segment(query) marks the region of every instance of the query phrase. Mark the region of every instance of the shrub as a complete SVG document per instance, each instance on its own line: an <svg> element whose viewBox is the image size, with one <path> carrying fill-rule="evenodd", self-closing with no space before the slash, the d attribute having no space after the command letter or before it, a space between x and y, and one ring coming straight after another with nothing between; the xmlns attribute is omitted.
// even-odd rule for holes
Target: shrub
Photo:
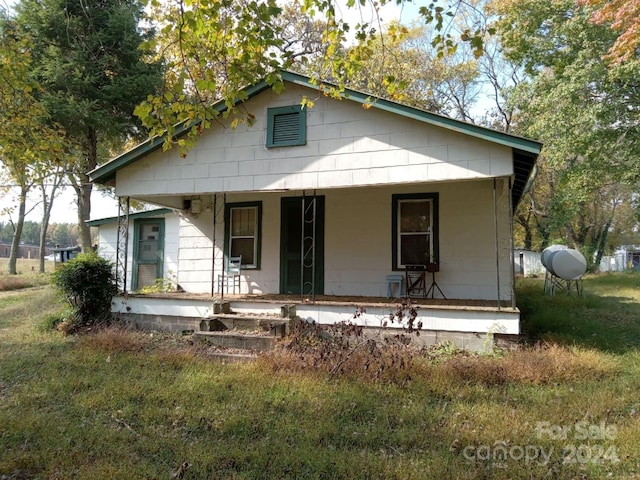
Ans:
<svg viewBox="0 0 640 480"><path fill-rule="evenodd" d="M59 328L59 325L63 323L69 316L69 309L67 308L60 311L47 315L41 322L37 327L38 330L44 332L52 330Z"/></svg>
<svg viewBox="0 0 640 480"><path fill-rule="evenodd" d="M82 254L62 265L52 276L53 283L62 294L73 310L70 319L72 327L76 328L82 325L99 323L110 319L112 297L118 292L112 263L100 257L96 253Z"/></svg>

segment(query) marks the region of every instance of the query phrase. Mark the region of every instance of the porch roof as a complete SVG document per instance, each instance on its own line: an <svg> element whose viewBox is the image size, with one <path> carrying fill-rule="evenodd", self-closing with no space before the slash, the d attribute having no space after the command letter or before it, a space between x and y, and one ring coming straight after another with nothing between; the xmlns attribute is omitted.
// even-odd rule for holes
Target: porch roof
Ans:
<svg viewBox="0 0 640 480"><path fill-rule="evenodd" d="M388 100L375 97L355 90L345 89L341 94L342 98L363 104L404 117L480 139L512 148L515 177L512 198L514 209L522 196L527 190L535 169L535 162L542 149L543 144L537 141L484 127ZM115 187L116 175L119 170L141 159L162 147L165 137L152 137L88 173L92 182ZM283 81L320 91L321 86L312 82L309 77L284 70L281 75ZM263 80L245 89L247 101L272 87ZM193 124L185 124L176 129L175 137L178 138L188 133ZM227 108L226 103L222 101L215 104L213 108L221 113Z"/></svg>
<svg viewBox="0 0 640 480"><path fill-rule="evenodd" d="M166 208L162 208L133 213L129 214L129 219L150 218L162 216L173 213L173 210ZM87 221L86 224L91 227L95 227L107 224L113 224L118 223L119 217L108 217Z"/></svg>

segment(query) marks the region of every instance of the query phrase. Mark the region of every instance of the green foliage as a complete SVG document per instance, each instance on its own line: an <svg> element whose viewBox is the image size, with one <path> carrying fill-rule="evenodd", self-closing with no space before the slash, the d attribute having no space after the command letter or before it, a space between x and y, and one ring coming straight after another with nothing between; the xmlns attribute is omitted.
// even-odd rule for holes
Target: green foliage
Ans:
<svg viewBox="0 0 640 480"><path fill-rule="evenodd" d="M606 247L608 232L618 229L621 221L619 213L629 209L619 207L630 202L639 186L640 132L637 112L640 105L640 91L635 80L640 73L640 62L630 62L624 65L611 65L604 58L616 39L616 33L607 26L593 24L592 10L570 0L529 0L493 2L501 17L498 26L507 57L523 65L530 78L511 93L510 100L519 113L516 133L541 140L545 146L539 166L541 172L529 199L529 219L536 224L544 241L555 235L574 247L583 250L589 261L596 252L596 265ZM520 219L528 218L520 211Z"/></svg>
<svg viewBox="0 0 640 480"><path fill-rule="evenodd" d="M143 10L138 0L92 0L81 2L69 2L65 0L21 0L16 6L16 24L21 27L17 32L19 39L29 35L32 40L30 52L33 61L27 72L28 77L36 80L41 87L37 97L48 113L51 121L64 127L68 144L65 159L65 170L78 198L80 237L80 244L86 252L91 246L90 228L83 223L90 218L90 201L92 185L85 175L102 161L100 145L118 140L123 143L130 138L143 137L147 133L132 113L136 105L159 88L161 81L161 64L147 61L150 51L140 48L142 41L150 38L152 31L142 28Z"/></svg>
<svg viewBox="0 0 640 480"><path fill-rule="evenodd" d="M171 292L176 290L177 283L177 279L175 274L170 270L167 277L163 278L158 278L153 285L149 285L142 287L138 292L144 294L159 293L164 293Z"/></svg>
<svg viewBox="0 0 640 480"><path fill-rule="evenodd" d="M112 298L117 292L116 281L112 263L100 257L94 252L79 255L75 258L61 265L52 276L52 282L58 289L72 309L72 317L71 321L73 328L88 324L92 325L110 319Z"/></svg>
<svg viewBox="0 0 640 480"><path fill-rule="evenodd" d="M393 22L367 44L367 53L363 57L357 70L350 74L345 83L349 88L368 93L376 97L386 98L436 113L446 114L466 120L469 113L467 104L461 105L468 96L472 98L479 75L477 62L460 49L455 56L440 56L431 44L433 29L423 25L408 28ZM336 54L349 57L352 49L347 48ZM317 74L314 68L319 69L318 65L309 65L309 72L312 76Z"/></svg>
<svg viewBox="0 0 640 480"><path fill-rule="evenodd" d="M16 274L16 263L18 248L22 235L26 212L26 198L31 188L47 177L52 164L58 161L64 145L63 139L64 131L50 118L49 111L39 98L42 88L41 84L31 76L35 63L32 56L33 44L29 35L23 34L19 25L7 15L4 10L0 10L0 161L2 165L0 172L2 183L16 186L18 191L17 200L17 212L10 212L15 215L11 254L8 269L9 273Z"/></svg>
<svg viewBox="0 0 640 480"><path fill-rule="evenodd" d="M65 309L57 312L52 313L44 317L39 325L37 326L38 330L44 332L56 329L60 325L68 319L73 313Z"/></svg>
<svg viewBox="0 0 640 480"><path fill-rule="evenodd" d="M376 43L383 40L379 9L387 5L402 5L407 0L356 1L350 0L341 6L327 0L301 0L284 7L277 0L231 2L218 0L203 2L188 0L177 2L150 0L149 5L159 30L157 36L145 45L150 50L155 50L167 66L162 91L150 97L136 108L136 114L154 135L164 136L166 149L176 144L183 154L195 144L201 131L217 121L231 117L230 125L252 121L252 113L243 108L242 101L246 99L244 88L263 80L278 93L283 87L280 71L312 64L312 77L326 94L337 97L343 92L349 81L359 74L370 59ZM433 27L430 49L437 49L440 56L453 53L458 42L466 42L476 55L483 51L483 29L465 29L457 38L452 35L453 19L461 7L471 4L456 0L445 8L433 2L420 8L419 15L424 22ZM392 70L386 70L383 84L387 96L394 98L395 92L405 79L395 81ZM293 22L301 23L300 37L292 35ZM372 19L362 18L363 7L371 7ZM178 126L188 129L187 135L175 139ZM396 28L389 35L398 38L404 35L403 28ZM348 11L360 17L357 21L346 20ZM220 101L223 106L217 110L213 108L214 101ZM335 87L322 83L329 81L335 83ZM292 8L296 18L291 18Z"/></svg>
<svg viewBox="0 0 640 480"><path fill-rule="evenodd" d="M79 232L77 224L65 223L53 223L55 224L50 224L47 233L47 237L49 244L58 245L61 247L72 247L79 244Z"/></svg>

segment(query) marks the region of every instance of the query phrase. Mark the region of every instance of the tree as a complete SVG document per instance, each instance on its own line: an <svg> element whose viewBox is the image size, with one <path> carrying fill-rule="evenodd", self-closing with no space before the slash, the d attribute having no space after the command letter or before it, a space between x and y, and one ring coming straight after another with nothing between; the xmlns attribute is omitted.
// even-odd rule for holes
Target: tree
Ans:
<svg viewBox="0 0 640 480"><path fill-rule="evenodd" d="M591 20L598 25L610 25L613 30L620 33L613 44L609 49L606 58L618 63L634 60L638 60L638 49L640 46L640 1L636 0L579 0L580 4L597 8L592 13Z"/></svg>
<svg viewBox="0 0 640 480"><path fill-rule="evenodd" d="M597 264L606 247L608 233L616 223L621 200L617 193L623 186L637 191L640 167L640 132L637 115L639 86L635 80L639 75L638 65L623 65L611 67L602 58L615 42L617 36L611 29L591 23L591 11L568 0L529 0L496 3L498 12L502 15L499 32L508 57L521 64L532 79L517 86L510 98L518 113L518 132L541 140L546 143L540 168L545 170L546 186L539 182L535 189L546 190L548 200L530 212L544 232L543 241L548 239L558 232L561 239L582 250L589 261Z"/></svg>
<svg viewBox="0 0 640 480"><path fill-rule="evenodd" d="M56 163L62 150L62 131L55 123L50 122L48 111L36 98L41 88L38 82L33 80L29 74L33 66L31 51L32 45L29 36L20 35L17 24L2 12L0 19L0 160L4 166L4 174L8 183L14 185L18 190L17 220L12 223L13 231L12 246L8 264L8 273L17 274L16 262L26 214L26 203L27 195L32 186L45 176L51 162Z"/></svg>
<svg viewBox="0 0 640 480"><path fill-rule="evenodd" d="M66 223L54 223L49 225L47 232L47 236L50 246L71 247L78 245L79 237L78 225Z"/></svg>
<svg viewBox="0 0 640 480"><path fill-rule="evenodd" d="M359 70L348 83L350 87L361 89L378 97L387 97L425 110L448 115L464 120L472 120L470 111L477 91L477 80L478 74L476 60L460 54L440 56L432 45L433 32L423 25L407 28L392 24L388 31L370 43L370 51Z"/></svg>
<svg viewBox="0 0 640 480"><path fill-rule="evenodd" d="M37 245L39 240L40 232L40 224L36 222L30 221L25 221L23 226L23 230L21 239L23 243L31 245Z"/></svg>
<svg viewBox="0 0 640 480"><path fill-rule="evenodd" d="M39 273L45 273L45 254L46 250L47 234L53 203L57 192L65 176L63 168L59 165L52 174L39 182L39 186L41 194L43 213L39 239ZM46 182L52 182L49 187Z"/></svg>
<svg viewBox="0 0 640 480"><path fill-rule="evenodd" d="M164 136L166 149L176 143L184 153L197 141L199 133L217 120L218 115L235 117L235 122L252 122L253 116L241 106L246 97L245 88L261 78L277 92L282 88L281 70L291 68L305 43L291 38L286 23L281 20L286 11L277 0L200 1L188 0L165 2L151 0L152 16L159 26L159 34L149 45L167 65L162 91L136 108L136 113L155 136ZM339 95L367 61L371 45L382 30L376 17L349 23L343 18L336 2L323 0L302 0L297 4L299 17L322 20L313 26L314 39L320 36L324 48L309 53L316 58L314 79L329 95ZM423 21L433 26L436 33L431 42L442 54L453 52L458 42L468 42L478 56L482 50L482 31L463 29L458 38L453 36L451 20L462 5L469 5L465 1L457 0L445 8L434 1L418 8ZM355 10L368 5L375 11L387 4L403 4L406 0L348 0L343 8ZM392 75L387 74L388 95L392 96L397 87ZM189 134L178 139L174 138L177 126L186 127ZM223 101L226 108L220 113L211 107L217 99ZM344 55L339 54L353 41L358 42ZM323 84L327 79L335 81L336 87Z"/></svg>
<svg viewBox="0 0 640 480"><path fill-rule="evenodd" d="M65 0L22 0L17 7L17 20L25 33L34 39L34 75L44 89L40 97L54 121L65 127L69 141L75 146L69 152L67 169L70 181L77 195L78 211L78 224L81 230L81 245L86 252L91 246L90 230L85 223L90 217L90 197L92 189L87 173L99 164L99 144L113 139L144 135L133 115L134 106L154 91L159 84L161 69L159 63L145 63L146 52L139 48L144 40L150 38L151 32L141 30L142 8L136 0L90 0L79 2L69 2Z"/></svg>
<svg viewBox="0 0 640 480"><path fill-rule="evenodd" d="M477 90L477 68L476 61L462 55L450 56L439 56L431 43L432 31L424 25L406 27L393 22L379 37L367 42L367 46L357 45L340 49L334 54L349 58L352 49L366 48L367 52L357 72L353 74L344 85L349 88L368 93L375 97L385 98L437 113L446 114L470 121L470 108ZM322 67L322 59L316 54L310 61L306 55L303 63L297 60L291 68L312 77L317 77ZM308 49L318 53L323 48L320 42L317 47ZM339 79L326 78L327 81Z"/></svg>

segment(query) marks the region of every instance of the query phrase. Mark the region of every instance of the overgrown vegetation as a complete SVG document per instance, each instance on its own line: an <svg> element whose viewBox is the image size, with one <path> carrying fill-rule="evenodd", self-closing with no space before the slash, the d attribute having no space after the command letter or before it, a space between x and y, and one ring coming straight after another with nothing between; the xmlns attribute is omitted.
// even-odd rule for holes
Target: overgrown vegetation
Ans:
<svg viewBox="0 0 640 480"><path fill-rule="evenodd" d="M111 304L113 296L118 292L112 263L99 256L94 252L84 254L81 254L60 266L53 274L52 281L71 308L68 331L72 331L83 325L92 325L109 320L111 316Z"/></svg>
<svg viewBox="0 0 640 480"><path fill-rule="evenodd" d="M178 283L177 282L177 277L170 269L167 276L163 278L158 278L153 285L149 285L142 287L139 291L139 293L144 294L161 293L165 293L169 292L176 291Z"/></svg>
<svg viewBox="0 0 640 480"><path fill-rule="evenodd" d="M48 274L41 274L37 273L38 269L38 260L24 259L17 259L17 275L12 275L7 273L7 269L8 259L4 258L0 258L0 292L5 291L18 290L32 287L45 285L49 283L50 279ZM47 272L53 271L53 262L46 262Z"/></svg>
<svg viewBox="0 0 640 480"><path fill-rule="evenodd" d="M388 336L377 333L368 334L361 326L348 322L325 326L313 323L297 322L293 328L291 334L280 347L272 353L263 356L261 362L274 371L292 372L310 370L316 373L325 373L329 379L346 376L357 377L364 380L403 385L410 381L414 363L414 356L418 351L409 345L410 338L405 335Z"/></svg>
<svg viewBox="0 0 640 480"><path fill-rule="evenodd" d="M419 336L422 322L416 320L418 316L418 307L409 300L398 305L396 309L383 324L385 328L377 330L368 330L350 321L346 321L331 325L321 325L301 321L293 323L290 334L272 354L265 355L261 360L275 370L282 371L295 371L311 369L315 372L325 372L330 379L339 376L356 376L360 379L395 383L402 386L410 381L415 359L434 353L434 349L422 349L413 345L410 340L412 335ZM385 327L395 323L404 327L401 333L392 334ZM357 306L352 320L356 320L367 310Z"/></svg>
<svg viewBox="0 0 640 480"><path fill-rule="evenodd" d="M365 365L352 356L343 371L330 376L326 367L302 368L292 348L290 358L271 355L253 364L212 364L205 349L192 345L188 336L144 333L110 327L71 337L37 328L64 307L51 288L0 294L0 478L168 478L181 475L186 479L271 478L350 478L563 479L636 478L640 472L640 425L638 392L640 388L640 295L637 275L605 275L585 279L585 299L542 296L542 281L527 279L518 286L526 324L536 345L497 355L471 355L445 346L427 355L413 354L408 371L398 363L385 367L385 375L361 375ZM411 372L408 381L396 381L397 372Z"/></svg>

